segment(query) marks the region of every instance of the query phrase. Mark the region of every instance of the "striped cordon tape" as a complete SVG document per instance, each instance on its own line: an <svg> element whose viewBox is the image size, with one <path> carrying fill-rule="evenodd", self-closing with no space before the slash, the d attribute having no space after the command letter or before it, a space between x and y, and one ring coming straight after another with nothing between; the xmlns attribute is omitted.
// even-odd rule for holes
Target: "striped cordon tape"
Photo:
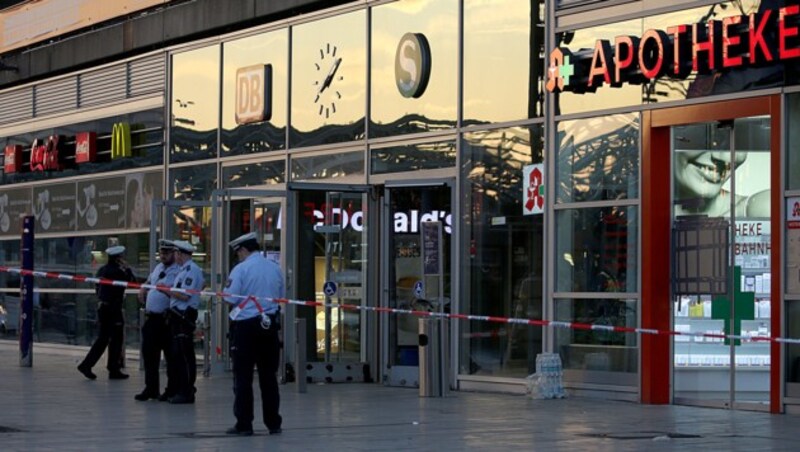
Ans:
<svg viewBox="0 0 800 452"><path fill-rule="evenodd" d="M337 308L353 311L362 311L447 319L467 320L494 323L536 326L581 330L658 335L683 336L736 340L751 342L769 342L793 344L800 344L800 339L789 338L695 332L689 332L628 327L535 319L448 313L391 308L327 303L312 301L258 297L220 292L179 289L163 285L155 285L60 273L36 271L0 266L0 272L43 278L65 280L93 284L110 285L132 289L148 289L165 290L192 295L241 299L258 299L286 305Z"/></svg>

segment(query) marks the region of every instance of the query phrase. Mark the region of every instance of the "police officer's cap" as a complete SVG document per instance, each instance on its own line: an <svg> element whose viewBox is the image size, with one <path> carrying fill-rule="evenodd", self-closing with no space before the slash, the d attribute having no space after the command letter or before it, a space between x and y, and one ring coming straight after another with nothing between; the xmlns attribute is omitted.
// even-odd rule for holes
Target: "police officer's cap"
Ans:
<svg viewBox="0 0 800 452"><path fill-rule="evenodd" d="M245 234L229 242L229 246L235 251L244 246L249 245L253 245L257 247L258 244L256 232L250 232L252 233Z"/></svg>
<svg viewBox="0 0 800 452"><path fill-rule="evenodd" d="M176 249L175 242L171 240L170 240L163 239L159 240L159 249L170 250L174 250Z"/></svg>
<svg viewBox="0 0 800 452"><path fill-rule="evenodd" d="M123 254L125 252L126 248L123 246L113 246L106 249L106 254L111 257L115 256L119 256Z"/></svg>
<svg viewBox="0 0 800 452"><path fill-rule="evenodd" d="M181 240L177 240L173 242L175 247L177 250L186 254L191 254L195 251L195 247L193 245L186 241Z"/></svg>

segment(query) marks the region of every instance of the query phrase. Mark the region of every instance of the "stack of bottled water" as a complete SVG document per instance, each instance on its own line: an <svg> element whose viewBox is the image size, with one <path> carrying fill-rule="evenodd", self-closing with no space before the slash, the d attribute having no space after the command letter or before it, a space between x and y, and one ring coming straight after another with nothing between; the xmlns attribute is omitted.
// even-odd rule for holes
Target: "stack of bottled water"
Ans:
<svg viewBox="0 0 800 452"><path fill-rule="evenodd" d="M551 353L543 353L537 355L536 362L536 373L527 377L527 391L532 398L541 399L545 399L566 398L566 393L563 386L563 379L562 364L560 355Z"/></svg>

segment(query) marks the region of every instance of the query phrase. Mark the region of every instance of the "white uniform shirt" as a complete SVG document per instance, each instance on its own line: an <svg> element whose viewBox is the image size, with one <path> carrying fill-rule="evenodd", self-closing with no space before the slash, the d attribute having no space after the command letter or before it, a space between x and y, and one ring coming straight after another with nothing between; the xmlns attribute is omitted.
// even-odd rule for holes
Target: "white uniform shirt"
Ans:
<svg viewBox="0 0 800 452"><path fill-rule="evenodd" d="M272 301L267 301L262 298L284 298L284 283L282 273L278 264L264 257L259 251L250 254L246 259L235 266L231 272L224 291L226 294L252 296L257 297L259 305L264 313L273 314L279 310L279 304ZM225 301L237 306L241 306L241 312L232 320L244 320L261 315L259 308L252 299L243 304L245 298L231 297L225 297Z"/></svg>
<svg viewBox="0 0 800 452"><path fill-rule="evenodd" d="M165 268L164 263L158 263L146 281L147 284L156 285L160 285L172 287L177 275L180 271L180 266L174 263ZM170 296L167 294L156 289L148 289L145 308L148 313L162 313L170 307Z"/></svg>
<svg viewBox="0 0 800 452"><path fill-rule="evenodd" d="M187 290L202 290L204 283L204 279L202 271L198 265L191 260L189 260L181 266L180 271L176 277L172 287ZM170 301L170 308L184 310L190 307L195 309L199 308L200 298L199 294L185 294L189 296L189 299L185 301L172 297Z"/></svg>

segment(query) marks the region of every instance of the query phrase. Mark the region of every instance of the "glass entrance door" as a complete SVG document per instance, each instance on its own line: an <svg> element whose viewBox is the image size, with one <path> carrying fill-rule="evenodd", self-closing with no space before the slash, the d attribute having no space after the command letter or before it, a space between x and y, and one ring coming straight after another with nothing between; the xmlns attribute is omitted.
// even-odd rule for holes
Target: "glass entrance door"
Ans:
<svg viewBox="0 0 800 452"><path fill-rule="evenodd" d="M766 337L770 336L770 171L770 117L760 116L733 120L673 126L671 130L673 215L673 324L675 330L682 332ZM676 402L736 408L767 409L769 401L770 343L682 335L674 337L673 356L673 394Z"/></svg>
<svg viewBox="0 0 800 452"><path fill-rule="evenodd" d="M452 211L451 186L444 184L432 186L387 186L384 198L384 245L382 251L384 266L382 286L384 290L382 305L391 308L427 311L450 312L451 276L451 261ZM382 334L383 340L383 380L386 385L415 387L419 385L418 329L418 316L384 314L381 324L387 326ZM421 235L421 223L436 220L441 224L443 273L440 277L433 277L423 269L423 259Z"/></svg>
<svg viewBox="0 0 800 452"><path fill-rule="evenodd" d="M212 272L211 285L213 292L224 292L225 280L237 262L227 243L243 234L255 232L264 255L275 260L285 270L284 257L281 252L283 248L283 233L282 214L285 203L285 192L280 191L245 189L227 189L213 192L212 197L213 238L211 262ZM227 335L229 310L224 302L200 312L198 317L205 331L205 335L208 339L207 353L209 357L207 371L228 369L230 365L229 343Z"/></svg>
<svg viewBox="0 0 800 452"><path fill-rule="evenodd" d="M300 300L315 301L322 305L315 307L297 306L296 317L306 321L306 356L309 363L306 374L313 381L371 381L367 314L358 308L369 304L369 292L372 288L370 275L376 270L370 267L370 197L368 187L312 187L293 185L292 189L296 208L291 215L295 235L292 265L296 289L292 296Z"/></svg>

